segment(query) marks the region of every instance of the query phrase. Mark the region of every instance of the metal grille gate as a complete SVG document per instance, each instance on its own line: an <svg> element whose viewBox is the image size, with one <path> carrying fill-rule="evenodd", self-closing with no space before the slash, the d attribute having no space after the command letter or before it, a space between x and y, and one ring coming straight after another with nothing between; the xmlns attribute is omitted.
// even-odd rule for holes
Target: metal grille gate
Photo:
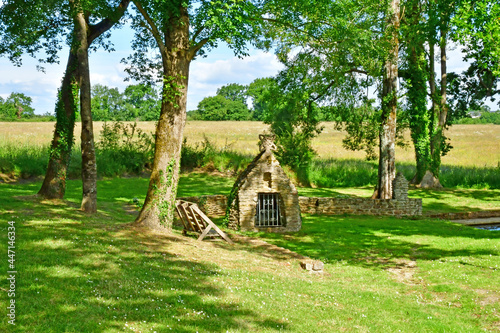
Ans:
<svg viewBox="0 0 500 333"><path fill-rule="evenodd" d="M256 223L255 222L256 227L266 227L281 226L281 222L279 204L279 197L277 193L259 193L258 196L257 206Z"/></svg>

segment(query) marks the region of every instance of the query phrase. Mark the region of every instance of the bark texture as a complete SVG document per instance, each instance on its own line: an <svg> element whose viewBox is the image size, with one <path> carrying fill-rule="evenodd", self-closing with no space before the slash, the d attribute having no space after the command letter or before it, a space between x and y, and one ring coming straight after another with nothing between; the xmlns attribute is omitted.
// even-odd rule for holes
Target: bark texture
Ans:
<svg viewBox="0 0 500 333"><path fill-rule="evenodd" d="M407 5L406 24L410 27L416 27L407 29L406 42L406 47L407 71L406 78L410 85L407 92L408 112L410 116L410 122L411 136L414 146L416 161L416 172L411 184L419 184L429 168L431 155L430 150L430 122L431 118L427 106L427 87L428 71L424 45L426 39L426 35L422 30L418 28L422 19L422 11L419 0L411 0Z"/></svg>
<svg viewBox="0 0 500 333"><path fill-rule="evenodd" d="M186 106L189 66L194 53L190 50L189 33L189 16L186 8L179 4L179 16L171 18L165 26L165 43L161 42L161 36L155 36L161 51L164 75L163 94L160 118L156 130L156 148L150 181L146 199L142 209L135 223L154 229L170 231L172 226L179 175L181 150L183 134L186 118Z"/></svg>
<svg viewBox="0 0 500 333"><path fill-rule="evenodd" d="M61 87L58 94L55 110L56 116L56 123L53 137L50 149L48 166L42 186L38 194L49 199L63 199L65 192L67 169L70 161L72 148L74 141L74 129L76 109L77 110L79 81L78 64L76 50L73 46L70 51L66 68Z"/></svg>
<svg viewBox="0 0 500 333"><path fill-rule="evenodd" d="M382 95L382 119L379 138L380 142L379 147L379 163L378 174L377 199L392 199L392 182L395 177L395 153L396 131L397 94L398 82L398 54L399 42L398 38L399 18L400 9L399 8L399 0L391 0L390 5L390 11L387 30L390 35L391 43L391 48L384 66L383 88Z"/></svg>
<svg viewBox="0 0 500 333"><path fill-rule="evenodd" d="M434 109L433 130L431 140L431 159L430 171L434 177L434 181L435 187L439 188L442 187L439 181L439 175L441 163L441 158L445 142L444 131L445 129L448 111L446 85L447 87L447 65L446 44L447 32L442 29L441 32L440 51L441 63L441 76L440 95L439 102Z"/></svg>
<svg viewBox="0 0 500 333"><path fill-rule="evenodd" d="M78 48L77 50L78 64L80 71L80 110L82 127L81 138L82 164L82 199L81 210L88 213L95 213L97 210L97 177L96 160L94 144L93 129L91 109L91 91L88 52L89 45L88 36L89 31L84 14L81 12L76 15L75 20L75 28L78 39Z"/></svg>
<svg viewBox="0 0 500 333"><path fill-rule="evenodd" d="M123 16L131 0L122 0L111 14L96 25L88 26L88 19L81 10L77 11L73 19L74 24L72 42L68 62L56 105L56 125L50 151L48 167L42 186L38 194L46 198L64 198L67 170L70 160L74 137L74 126L78 100L78 90L82 97L81 103L82 119L82 156L82 169L83 191L82 210L94 213L96 204L96 169L90 101L90 80L88 60L88 48L94 40L107 31ZM79 6L78 1L71 1L70 5L75 9ZM94 181L84 181L93 178Z"/></svg>

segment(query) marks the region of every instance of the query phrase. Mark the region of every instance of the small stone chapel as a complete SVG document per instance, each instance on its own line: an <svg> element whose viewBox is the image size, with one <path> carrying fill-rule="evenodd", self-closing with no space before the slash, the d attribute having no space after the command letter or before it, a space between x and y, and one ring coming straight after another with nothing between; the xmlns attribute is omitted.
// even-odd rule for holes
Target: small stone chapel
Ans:
<svg viewBox="0 0 500 333"><path fill-rule="evenodd" d="M228 198L228 210L229 228L246 231L289 232L299 231L302 223L297 189L281 167L273 152L276 148L273 135L259 135L260 142L259 144L260 152L237 179Z"/></svg>

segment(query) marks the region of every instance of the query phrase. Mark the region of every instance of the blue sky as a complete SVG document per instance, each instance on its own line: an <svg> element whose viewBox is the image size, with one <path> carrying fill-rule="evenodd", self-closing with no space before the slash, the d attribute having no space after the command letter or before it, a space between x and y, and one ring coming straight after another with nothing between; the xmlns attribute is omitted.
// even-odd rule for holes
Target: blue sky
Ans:
<svg viewBox="0 0 500 333"><path fill-rule="evenodd" d="M276 75L282 67L274 55L257 50L250 50L250 56L240 59L234 56L231 51L223 45L216 49L211 51L206 58L199 58L192 62L190 69L190 76L188 90L187 110L194 110L202 98L215 95L217 89L226 84L233 83L248 84L257 78ZM53 113L57 91L60 84L69 50L65 49L60 53L60 65L47 65L45 74L36 70L37 61L25 56L22 67L15 67L5 58L0 58L0 96L6 98L12 92L20 92L30 96L33 100L32 105L38 115L48 112ZM112 30L112 40L115 46L115 51L110 53L100 50L90 55L91 77L92 84L101 84L110 87L118 87L121 92L130 82L125 82L126 74L120 60L131 53L130 42L133 35L130 29ZM467 68L467 64L463 62L459 47L449 51L448 71L461 72ZM497 106L487 102L495 110Z"/></svg>
<svg viewBox="0 0 500 333"><path fill-rule="evenodd" d="M208 96L215 95L217 89L226 84L233 83L248 84L257 78L277 75L281 65L272 53L267 53L257 50L251 50L250 56L240 59L234 56L227 47L222 46L210 52L206 58L199 58L192 62L190 69L190 76L188 90L188 110L194 110L201 99ZM12 92L20 92L30 96L33 100L32 105L38 115L48 112L53 113L57 93L64 71L69 50L65 49L59 54L60 60L60 65L45 65L46 73L36 71L37 60L24 56L23 66L19 68L12 65L7 58L0 58L0 96L6 98ZM115 51L110 53L100 50L90 55L91 84L101 84L110 87L118 87L120 91L133 82L124 82L126 75L123 64L119 61L131 54L130 41L134 34L126 28L112 31L112 40L115 46Z"/></svg>

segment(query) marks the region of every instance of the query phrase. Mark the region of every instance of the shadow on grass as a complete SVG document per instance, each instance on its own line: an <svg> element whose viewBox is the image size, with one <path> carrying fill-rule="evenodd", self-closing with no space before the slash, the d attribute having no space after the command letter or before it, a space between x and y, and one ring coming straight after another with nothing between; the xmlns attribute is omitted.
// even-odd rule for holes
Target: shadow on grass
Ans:
<svg viewBox="0 0 500 333"><path fill-rule="evenodd" d="M189 240L176 237L155 234L129 227L130 216L107 209L108 205L113 206L115 202L101 202L102 209L96 215L88 216L77 210L76 198L70 196L69 201L58 200L46 201L31 194L36 184L2 187L0 198L9 208L1 204L0 217L4 231L0 236L0 242L7 244L6 221L16 221L16 268L18 272L16 283L17 332L101 332L130 330L135 331L182 332L239 330L244 331L275 329L278 325L286 329L287 325L242 306L239 299L232 299L217 277L229 274L213 264L189 260ZM3 268L2 279L7 270Z"/></svg>
<svg viewBox="0 0 500 333"><path fill-rule="evenodd" d="M316 216L303 216L303 226L300 232L292 234L281 234L259 233L259 236L278 246L289 249L302 255L327 262L337 262L344 261L350 264L370 268L381 268L396 267L401 264L401 260L434 260L451 257L482 256L498 255L499 251L492 251L491 247L473 246L468 245L461 246L458 239L482 240L486 239L499 240L500 234L490 231L478 230L473 228L439 220L411 220L385 217L363 216Z"/></svg>
<svg viewBox="0 0 500 333"><path fill-rule="evenodd" d="M478 190L468 189L464 190L452 189L417 189L410 191L410 197L423 199L423 205L424 213L459 212L479 211L482 210L500 209L500 204L498 199L500 195L500 190Z"/></svg>
<svg viewBox="0 0 500 333"><path fill-rule="evenodd" d="M192 174L183 175L180 179L178 189L178 196L183 197L203 195L222 194L229 194L234 183L235 179L231 177L213 176L208 176L207 174L197 173L190 173Z"/></svg>

